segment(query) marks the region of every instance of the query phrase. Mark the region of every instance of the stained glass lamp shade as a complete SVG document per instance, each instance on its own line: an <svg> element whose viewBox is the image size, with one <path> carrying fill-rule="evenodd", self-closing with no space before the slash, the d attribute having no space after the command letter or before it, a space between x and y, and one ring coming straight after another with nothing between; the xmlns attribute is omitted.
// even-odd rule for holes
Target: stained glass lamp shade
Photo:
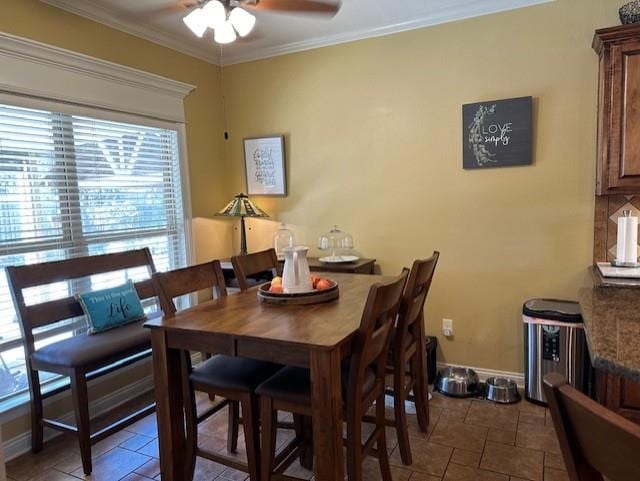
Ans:
<svg viewBox="0 0 640 481"><path fill-rule="evenodd" d="M245 217L269 217L267 213L265 212L252 202L246 194L240 193L235 196L227 205L227 206L216 214L216 216L231 217L239 217L241 220L241 247L240 254L245 255L248 253L246 239Z"/></svg>

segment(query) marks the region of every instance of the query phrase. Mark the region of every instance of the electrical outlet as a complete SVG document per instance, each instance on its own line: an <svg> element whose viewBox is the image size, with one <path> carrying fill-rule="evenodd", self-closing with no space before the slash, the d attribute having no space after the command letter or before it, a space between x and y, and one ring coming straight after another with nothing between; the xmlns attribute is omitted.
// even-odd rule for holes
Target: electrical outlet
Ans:
<svg viewBox="0 0 640 481"><path fill-rule="evenodd" d="M449 319L443 319L442 322L442 327L443 333L445 337L452 337L453 335L453 320Z"/></svg>

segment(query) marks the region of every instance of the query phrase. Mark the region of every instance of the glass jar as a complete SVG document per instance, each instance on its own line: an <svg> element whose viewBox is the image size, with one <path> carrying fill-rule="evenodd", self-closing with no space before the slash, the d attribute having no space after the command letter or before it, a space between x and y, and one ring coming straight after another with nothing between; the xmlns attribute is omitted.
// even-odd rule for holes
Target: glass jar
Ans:
<svg viewBox="0 0 640 481"><path fill-rule="evenodd" d="M331 253L329 257L325 258L328 262L341 260L342 256L350 252L354 247L353 239L351 235L338 229L338 225L334 225L330 231L321 235L319 239L318 246L319 250L326 251Z"/></svg>
<svg viewBox="0 0 640 481"><path fill-rule="evenodd" d="M292 231L286 228L286 224L282 223L279 229L275 233L273 237L273 243L277 256L279 260L284 260L284 249L288 247L294 247L294 239Z"/></svg>

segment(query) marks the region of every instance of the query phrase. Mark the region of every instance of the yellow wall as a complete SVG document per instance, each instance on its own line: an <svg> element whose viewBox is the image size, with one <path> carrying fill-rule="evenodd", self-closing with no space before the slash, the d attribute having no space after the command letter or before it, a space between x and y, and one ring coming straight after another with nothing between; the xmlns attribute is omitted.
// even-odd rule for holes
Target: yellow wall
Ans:
<svg viewBox="0 0 640 481"><path fill-rule="evenodd" d="M36 0L0 0L0 31L24 37L171 78L195 85L196 89L185 100L190 177L193 213L195 217L209 215L215 209L219 209L226 199L217 187L224 173L221 161L224 155L222 117L220 90L220 71L218 67L200 60L44 4Z"/></svg>
<svg viewBox="0 0 640 481"><path fill-rule="evenodd" d="M224 152L219 68L213 65L55 8L46 5L36 0L0 0L0 31L24 37L196 85L196 89L185 99L189 169L193 215L197 217L210 215L226 203L226 193L221 190L225 173L223 160ZM96 384L91 391L91 398L96 399L150 373L147 363L106 383ZM29 430L29 417L20 417L3 426L3 437L5 441ZM226 252L226 247L212 250L209 246L218 240L205 237L200 231L202 226L206 233L212 229L204 219L198 219L195 223L196 238L203 240L202 251L209 251L216 255L221 251ZM66 399L56 403L47 410L48 415L57 415L71 411L71 404ZM224 242L224 236L217 235Z"/></svg>
<svg viewBox="0 0 640 481"><path fill-rule="evenodd" d="M435 248L443 253L427 308L428 333L439 336L442 317L454 319L454 340L440 339L443 361L493 369L523 372L521 305L526 298L543 296L575 298L579 286L585 281L592 254L596 118L597 57L590 46L594 28L617 24L618 0L559 0L552 3L394 35L263 60L225 68L224 80L230 136L226 158L231 176L230 193L244 189L241 138L276 133L285 133L287 145L289 197L258 199L259 206L295 227L298 242L315 245L318 235L335 223L354 235L357 247L365 256L377 258L384 274L393 274L416 258L428 256ZM535 162L534 166L465 172L461 166L461 105L465 103L530 95L535 98Z"/></svg>

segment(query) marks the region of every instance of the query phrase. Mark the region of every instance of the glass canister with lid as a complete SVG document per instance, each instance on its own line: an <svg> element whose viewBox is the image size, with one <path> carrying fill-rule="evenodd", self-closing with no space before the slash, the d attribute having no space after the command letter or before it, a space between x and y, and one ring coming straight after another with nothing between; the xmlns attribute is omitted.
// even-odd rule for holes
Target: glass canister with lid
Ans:
<svg viewBox="0 0 640 481"><path fill-rule="evenodd" d="M336 224L330 231L321 235L318 242L318 249L329 254L328 256L320 257L320 262L332 263L353 262L359 259L353 254L354 244L353 237L349 234L340 230Z"/></svg>

